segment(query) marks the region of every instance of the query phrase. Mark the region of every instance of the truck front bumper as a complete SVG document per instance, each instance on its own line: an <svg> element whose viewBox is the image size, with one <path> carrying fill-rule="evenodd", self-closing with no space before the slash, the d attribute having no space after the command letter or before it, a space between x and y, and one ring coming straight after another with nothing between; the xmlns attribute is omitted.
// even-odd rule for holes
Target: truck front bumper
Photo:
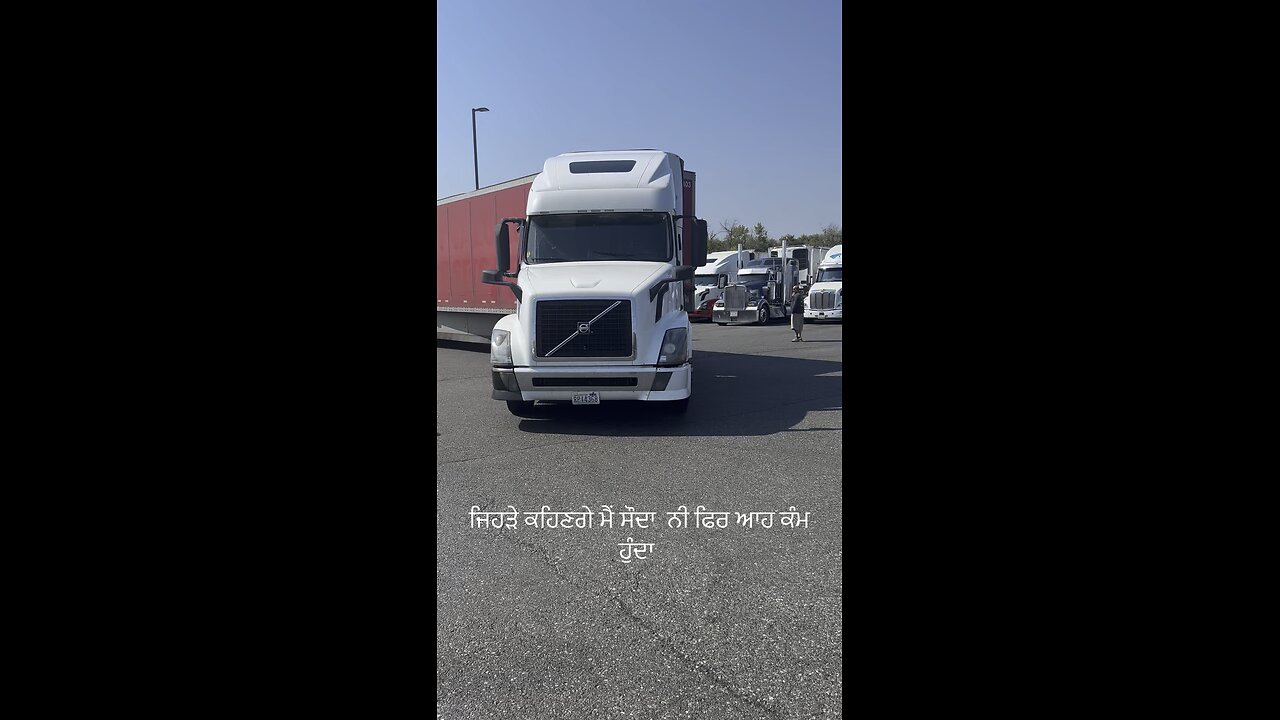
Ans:
<svg viewBox="0 0 1280 720"><path fill-rule="evenodd" d="M602 402L623 400L662 401L681 400L691 395L691 364L687 363L677 367L633 366L528 368L492 368L493 399L498 400L571 402L574 393L598 392Z"/></svg>
<svg viewBox="0 0 1280 720"><path fill-rule="evenodd" d="M758 318L758 305L750 305L742 310L736 311L736 316L723 307L714 309L712 320L717 323L736 324L752 324L757 322Z"/></svg>
<svg viewBox="0 0 1280 720"><path fill-rule="evenodd" d="M815 310L805 309L804 314L804 319L816 319L820 320L825 319L842 319L842 308L838 307L833 309L829 309Z"/></svg>

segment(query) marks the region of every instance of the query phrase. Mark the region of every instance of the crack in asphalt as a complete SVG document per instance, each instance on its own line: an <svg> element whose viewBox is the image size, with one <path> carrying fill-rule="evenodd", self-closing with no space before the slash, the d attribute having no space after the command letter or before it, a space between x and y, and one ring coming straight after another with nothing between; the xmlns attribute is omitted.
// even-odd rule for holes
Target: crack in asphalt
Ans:
<svg viewBox="0 0 1280 720"><path fill-rule="evenodd" d="M739 689L735 683L724 678L711 667L706 660L696 661L684 654L671 639L664 637L659 629L636 614L622 599L622 591L610 597L622 615L648 632L649 636L672 657L716 686L741 701L757 707L775 717L783 717L779 711L748 695ZM565 583L584 591L591 592L593 588L590 584L583 584L560 571L559 565L552 560L549 551L532 543L522 541L502 531L490 537L501 538L514 546L531 551L540 557L552 574ZM640 590L641 572L638 568L627 587L634 594Z"/></svg>

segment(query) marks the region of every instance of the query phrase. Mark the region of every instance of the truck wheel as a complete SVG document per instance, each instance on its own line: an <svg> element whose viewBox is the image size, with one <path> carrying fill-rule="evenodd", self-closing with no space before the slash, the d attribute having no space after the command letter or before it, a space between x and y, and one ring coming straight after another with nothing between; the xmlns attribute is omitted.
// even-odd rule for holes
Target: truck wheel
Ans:
<svg viewBox="0 0 1280 720"><path fill-rule="evenodd" d="M684 414L688 408L690 398L687 397L683 399L675 401L665 401L664 404L666 410L673 414Z"/></svg>
<svg viewBox="0 0 1280 720"><path fill-rule="evenodd" d="M534 407L535 403L532 401L514 401L508 400L506 403L510 413L518 417L535 417Z"/></svg>
<svg viewBox="0 0 1280 720"><path fill-rule="evenodd" d="M758 315L757 322L762 325L767 325L770 318L768 307L765 305L761 305L758 310Z"/></svg>

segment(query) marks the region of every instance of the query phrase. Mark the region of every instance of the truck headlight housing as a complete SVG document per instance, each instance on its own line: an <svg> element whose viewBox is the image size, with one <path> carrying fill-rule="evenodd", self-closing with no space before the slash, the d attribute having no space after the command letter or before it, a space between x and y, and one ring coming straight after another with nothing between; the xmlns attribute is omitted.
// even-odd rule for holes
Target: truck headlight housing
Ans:
<svg viewBox="0 0 1280 720"><path fill-rule="evenodd" d="M842 289L837 291L835 302L835 306L842 306Z"/></svg>
<svg viewBox="0 0 1280 720"><path fill-rule="evenodd" d="M509 366L513 365L509 330L494 330L491 339L491 365L496 366Z"/></svg>
<svg viewBox="0 0 1280 720"><path fill-rule="evenodd" d="M688 328L672 328L666 332L663 339L657 364L664 366L677 366L682 365L688 361Z"/></svg>

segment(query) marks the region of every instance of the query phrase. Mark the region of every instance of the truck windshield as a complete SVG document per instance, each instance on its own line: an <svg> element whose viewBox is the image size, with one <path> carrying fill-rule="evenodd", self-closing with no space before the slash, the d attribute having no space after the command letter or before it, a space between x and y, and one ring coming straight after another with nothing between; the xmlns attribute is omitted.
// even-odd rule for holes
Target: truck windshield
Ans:
<svg viewBox="0 0 1280 720"><path fill-rule="evenodd" d="M825 268L819 270L819 273L817 282L842 282L842 268Z"/></svg>
<svg viewBox="0 0 1280 720"><path fill-rule="evenodd" d="M665 213L604 213L598 214L576 213L560 215L535 215L529 219L525 257L528 264L582 261L639 261L662 262L669 261L674 253L670 221Z"/></svg>
<svg viewBox="0 0 1280 720"><path fill-rule="evenodd" d="M716 286L718 282L716 274L698 274L694 276L694 282L695 286Z"/></svg>

